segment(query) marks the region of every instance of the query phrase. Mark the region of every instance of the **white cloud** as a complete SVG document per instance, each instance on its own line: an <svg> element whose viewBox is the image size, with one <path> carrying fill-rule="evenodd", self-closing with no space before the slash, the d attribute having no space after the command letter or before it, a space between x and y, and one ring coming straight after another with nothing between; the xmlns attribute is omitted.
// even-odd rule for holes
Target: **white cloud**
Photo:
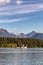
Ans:
<svg viewBox="0 0 43 65"><path fill-rule="evenodd" d="M9 19L11 20L5 19L0 19L0 22L18 22L26 20L28 20L28 18L21 18L17 19Z"/></svg>
<svg viewBox="0 0 43 65"><path fill-rule="evenodd" d="M21 0L16 0L16 2L15 3L19 5L23 3L23 1Z"/></svg>
<svg viewBox="0 0 43 65"><path fill-rule="evenodd" d="M0 5L10 3L11 0L0 0L0 4L2 4Z"/></svg>
<svg viewBox="0 0 43 65"><path fill-rule="evenodd" d="M3 7L0 7L0 17L2 16L2 18L5 14L6 17L8 15L9 16L13 15L11 16L16 15L28 13L31 13L39 11L43 11L43 4L25 4L27 5L23 4L25 5L19 5L21 6L17 5L11 7L7 6ZM0 19L0 23L1 22L16 22L26 20L28 20L28 18L21 18L17 19L11 19L13 20L3 19L2 20ZM30 19L30 18L29 17L29 19Z"/></svg>
<svg viewBox="0 0 43 65"><path fill-rule="evenodd" d="M43 11L43 4L27 4L29 5L24 5L18 6L18 10L15 11L15 14L22 14L35 12L39 11Z"/></svg>
<svg viewBox="0 0 43 65"><path fill-rule="evenodd" d="M43 11L43 4L26 4L28 5L23 5L17 6L13 7L15 6L9 7L4 7L0 8L0 15L15 15L22 14L35 12L39 11Z"/></svg>

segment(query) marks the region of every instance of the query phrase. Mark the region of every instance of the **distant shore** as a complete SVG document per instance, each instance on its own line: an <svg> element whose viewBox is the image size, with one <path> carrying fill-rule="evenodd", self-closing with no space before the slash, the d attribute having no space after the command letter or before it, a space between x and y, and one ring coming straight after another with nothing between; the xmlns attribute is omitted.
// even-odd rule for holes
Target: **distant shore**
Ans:
<svg viewBox="0 0 43 65"><path fill-rule="evenodd" d="M43 48L43 40L36 39L28 38L2 38L1 36L0 41L0 48L19 48L17 47L22 48Z"/></svg>

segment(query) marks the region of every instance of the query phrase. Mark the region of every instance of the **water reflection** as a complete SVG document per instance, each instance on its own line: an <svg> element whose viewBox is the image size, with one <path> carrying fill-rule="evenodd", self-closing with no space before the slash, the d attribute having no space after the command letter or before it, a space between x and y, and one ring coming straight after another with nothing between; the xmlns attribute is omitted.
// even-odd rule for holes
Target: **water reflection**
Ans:
<svg viewBox="0 0 43 65"><path fill-rule="evenodd" d="M27 53L27 50L29 52L34 51L31 49L31 51L29 49L25 49L26 50L20 49L18 50L20 53L0 53L0 65L43 65L43 51L41 52L40 53L39 52L38 53L36 52L36 53ZM15 52L15 50L13 48L14 52ZM16 51L17 52L17 50ZM20 52L20 51L22 51ZM24 51L26 51L24 52ZM21 52L23 52L21 53ZM35 51L34 52L35 52ZM26 52L26 53L25 53Z"/></svg>

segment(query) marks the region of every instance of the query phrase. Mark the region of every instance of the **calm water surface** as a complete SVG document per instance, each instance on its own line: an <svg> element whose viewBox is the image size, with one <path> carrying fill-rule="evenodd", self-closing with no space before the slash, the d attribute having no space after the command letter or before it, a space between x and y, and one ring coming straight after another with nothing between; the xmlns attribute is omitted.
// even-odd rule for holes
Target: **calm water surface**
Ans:
<svg viewBox="0 0 43 65"><path fill-rule="evenodd" d="M12 48L14 49L9 48L11 49L5 48L7 49L3 48L5 49L1 48L0 51L0 65L43 65L43 48L39 48L33 49L35 48L30 49L32 48L26 49L19 49L21 48L17 49Z"/></svg>

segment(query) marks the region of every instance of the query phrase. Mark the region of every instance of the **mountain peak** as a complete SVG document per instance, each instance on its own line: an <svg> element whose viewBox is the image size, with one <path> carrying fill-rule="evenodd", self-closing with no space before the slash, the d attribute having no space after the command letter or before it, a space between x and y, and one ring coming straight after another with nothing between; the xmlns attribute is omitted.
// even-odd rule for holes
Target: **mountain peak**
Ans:
<svg viewBox="0 0 43 65"><path fill-rule="evenodd" d="M10 32L8 32L8 31L2 28L0 28L0 32L5 33L5 34Z"/></svg>
<svg viewBox="0 0 43 65"><path fill-rule="evenodd" d="M36 31L31 31L34 33L36 33Z"/></svg>
<svg viewBox="0 0 43 65"><path fill-rule="evenodd" d="M19 38L34 38L39 39L43 39L43 33L38 33L34 31L31 32L26 34L22 33L11 33L6 30L2 28L0 28L0 37L6 37Z"/></svg>
<svg viewBox="0 0 43 65"><path fill-rule="evenodd" d="M27 38L30 38L36 34L36 33L37 32L33 31L27 34L26 35Z"/></svg>

